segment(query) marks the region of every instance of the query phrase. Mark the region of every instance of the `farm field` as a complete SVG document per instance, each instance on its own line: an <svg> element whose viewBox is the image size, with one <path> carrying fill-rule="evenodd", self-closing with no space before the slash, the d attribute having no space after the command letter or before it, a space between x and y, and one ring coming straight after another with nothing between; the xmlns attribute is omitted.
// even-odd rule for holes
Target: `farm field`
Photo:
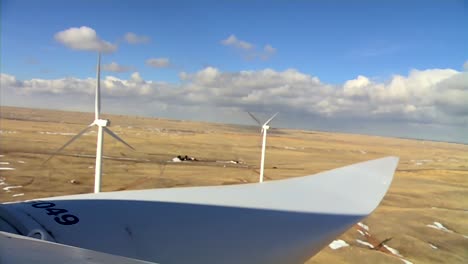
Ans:
<svg viewBox="0 0 468 264"><path fill-rule="evenodd" d="M265 180L272 180L307 175L359 162L387 156L399 156L400 161L392 186L381 204L374 213L340 237L349 246L339 247L342 243L337 241L324 249L306 263L442 263L466 263L468 259L468 164L468 145L440 142L304 130L275 129L273 121L273 128L269 130L265 171ZM231 125L119 115L102 115L111 120L111 129L136 149L134 152L105 134L102 191L235 184L239 184L258 181L261 139L258 127ZM94 131L87 133L48 162L43 162L57 149L94 119L93 113L68 112L51 110L21 108L1 106L0 111L0 198L0 203L71 194L93 192L96 136ZM193 157L198 161L172 162L177 155Z"/></svg>

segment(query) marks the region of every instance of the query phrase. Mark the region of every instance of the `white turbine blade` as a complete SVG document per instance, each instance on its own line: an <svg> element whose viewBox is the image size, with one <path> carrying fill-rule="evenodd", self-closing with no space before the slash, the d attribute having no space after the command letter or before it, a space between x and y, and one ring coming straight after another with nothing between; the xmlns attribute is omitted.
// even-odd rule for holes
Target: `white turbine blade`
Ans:
<svg viewBox="0 0 468 264"><path fill-rule="evenodd" d="M56 151L45 161L42 163L44 164L46 163L56 155L62 151L62 150L73 142L77 139L82 135L94 125L94 122L87 127L81 131L76 135L72 137L72 138Z"/></svg>
<svg viewBox="0 0 468 264"><path fill-rule="evenodd" d="M98 120L100 115L101 102L100 101L100 70L101 58L101 54L99 51L98 55L97 70L97 74L96 79L97 79L96 83L95 100L95 120Z"/></svg>
<svg viewBox="0 0 468 264"><path fill-rule="evenodd" d="M117 140L133 150L135 150L132 146L127 143L122 139L116 135L116 134L106 127L103 127L104 131Z"/></svg>
<svg viewBox="0 0 468 264"><path fill-rule="evenodd" d="M55 242L126 257L162 263L221 263L249 263L262 264L285 263L303 263L375 209L381 201L391 184L398 162L397 157L388 157L347 166L309 176L257 183L203 187L191 187L130 191L109 192L48 198L36 201L0 204L1 215L5 220L14 219L7 223L24 234L33 234L39 230L47 237L51 233ZM66 208L67 213L54 217L46 214L46 208ZM11 253L14 249L2 251L6 247L13 245L13 241L0 240L0 255L3 262L3 252ZM116 263L97 260L94 263ZM37 249L23 250L24 254ZM19 263L37 263L33 260Z"/></svg>
<svg viewBox="0 0 468 264"><path fill-rule="evenodd" d="M253 114L248 111L247 112L252 118L253 119L259 124L257 125L261 125L261 123Z"/></svg>
<svg viewBox="0 0 468 264"><path fill-rule="evenodd" d="M276 114L277 116L279 112L276 113L269 119L264 123L264 125L268 125L276 116Z"/></svg>
<svg viewBox="0 0 468 264"><path fill-rule="evenodd" d="M95 263L133 264L144 264L155 263L105 253L67 245L47 241L0 231L0 249L2 264L25 263L48 264L60 264L65 263L72 264Z"/></svg>

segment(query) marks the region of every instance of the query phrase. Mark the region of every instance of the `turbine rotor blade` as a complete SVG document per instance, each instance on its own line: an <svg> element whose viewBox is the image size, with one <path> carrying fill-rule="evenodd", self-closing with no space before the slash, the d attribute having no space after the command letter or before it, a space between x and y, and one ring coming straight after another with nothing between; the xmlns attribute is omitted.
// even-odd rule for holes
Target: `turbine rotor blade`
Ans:
<svg viewBox="0 0 468 264"><path fill-rule="evenodd" d="M65 148L81 136L87 131L95 124L93 123L81 131L76 135L74 136L67 142L61 147L57 150L46 160L41 164L43 165L46 163L55 156L59 153Z"/></svg>
<svg viewBox="0 0 468 264"><path fill-rule="evenodd" d="M257 125L261 125L261 123L253 114L248 111L247 112L252 118L253 119L259 124Z"/></svg>
<svg viewBox="0 0 468 264"><path fill-rule="evenodd" d="M268 125L276 116L276 114L277 116L279 112L276 113L269 119L264 123L264 125Z"/></svg>
<svg viewBox="0 0 468 264"><path fill-rule="evenodd" d="M135 151L135 150L132 146L127 143L113 132L108 128L107 127L103 127L104 131L114 138L115 139L122 143L131 149Z"/></svg>

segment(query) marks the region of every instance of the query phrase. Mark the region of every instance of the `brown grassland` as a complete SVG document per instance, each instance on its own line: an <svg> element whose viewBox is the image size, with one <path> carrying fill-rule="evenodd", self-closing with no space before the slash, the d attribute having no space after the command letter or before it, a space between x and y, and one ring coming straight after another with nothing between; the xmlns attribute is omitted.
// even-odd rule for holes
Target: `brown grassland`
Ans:
<svg viewBox="0 0 468 264"><path fill-rule="evenodd" d="M399 165L391 188L378 208L362 222L369 226L370 237L359 234L357 225L341 236L350 246L334 250L328 246L306 263L404 263L398 256L357 243L357 239L376 245L387 239L385 244L399 251L403 258L414 263L468 263L468 145L450 143L349 134L283 129L271 129L268 139L265 175L267 180L271 180L312 174L354 163L391 155L400 157ZM113 121L110 128L137 149L133 151L106 135L104 146L103 191L191 186L233 184L258 181L261 139L258 128L252 127L114 115L103 115ZM48 156L93 120L94 114L9 107L1 107L0 132L0 167L14 168L14 170L0 170L0 178L6 183L0 187L19 186L23 187L0 190L0 202L7 202L54 196L92 192L94 181L94 162L96 133L89 133L65 149L62 153L43 165ZM178 154L196 157L200 161L174 163L169 161ZM426 226L438 221L452 232L435 229ZM231 160L242 161L238 164L215 162Z"/></svg>

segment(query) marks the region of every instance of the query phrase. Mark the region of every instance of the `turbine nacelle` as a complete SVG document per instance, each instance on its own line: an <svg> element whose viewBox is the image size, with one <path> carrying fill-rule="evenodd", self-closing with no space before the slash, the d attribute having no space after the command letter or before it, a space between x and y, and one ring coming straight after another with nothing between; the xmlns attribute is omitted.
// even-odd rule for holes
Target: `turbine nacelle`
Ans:
<svg viewBox="0 0 468 264"><path fill-rule="evenodd" d="M105 127L110 126L110 120L106 119L96 119L98 120L94 120L94 122L90 125L97 125L95 126Z"/></svg>

